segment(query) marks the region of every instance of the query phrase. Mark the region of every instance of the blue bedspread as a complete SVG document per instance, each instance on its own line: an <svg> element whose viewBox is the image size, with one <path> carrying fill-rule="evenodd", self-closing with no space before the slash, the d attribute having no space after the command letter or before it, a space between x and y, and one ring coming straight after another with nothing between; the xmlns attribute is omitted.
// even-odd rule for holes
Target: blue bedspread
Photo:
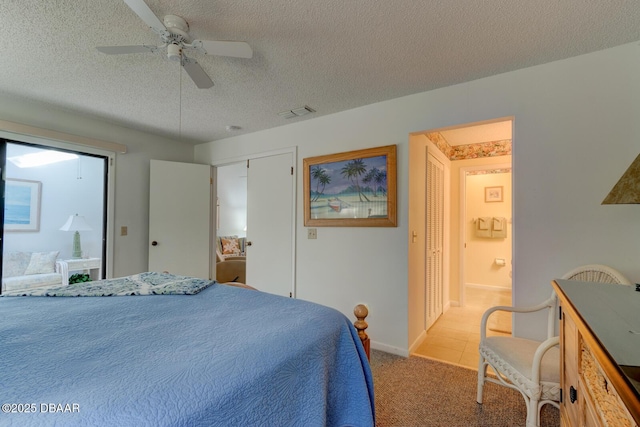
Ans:
<svg viewBox="0 0 640 427"><path fill-rule="evenodd" d="M111 298L0 298L0 403L4 405L0 414L0 425L39 426L374 426L373 383L368 363L354 328L344 315L327 307L250 290L215 284L196 295L172 295Z"/></svg>

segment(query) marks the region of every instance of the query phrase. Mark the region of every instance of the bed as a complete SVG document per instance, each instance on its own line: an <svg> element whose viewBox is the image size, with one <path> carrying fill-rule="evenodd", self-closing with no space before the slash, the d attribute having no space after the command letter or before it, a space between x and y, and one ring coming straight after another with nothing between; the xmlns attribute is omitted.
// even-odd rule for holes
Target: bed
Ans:
<svg viewBox="0 0 640 427"><path fill-rule="evenodd" d="M313 303L281 297L253 290L204 281L197 286L170 287L166 281L123 291L127 296L95 297L60 297L60 292L48 291L53 297L0 297L0 351L2 368L0 372L0 425L129 426L373 426L375 422L373 383L366 355L354 326L338 311ZM92 295L111 288L108 280L93 283L87 292ZM147 273L163 280L174 279L169 275Z"/></svg>

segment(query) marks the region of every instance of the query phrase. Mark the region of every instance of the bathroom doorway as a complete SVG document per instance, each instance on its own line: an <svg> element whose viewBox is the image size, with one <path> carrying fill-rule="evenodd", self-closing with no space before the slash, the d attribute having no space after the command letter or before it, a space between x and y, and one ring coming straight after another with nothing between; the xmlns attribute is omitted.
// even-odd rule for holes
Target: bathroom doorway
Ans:
<svg viewBox="0 0 640 427"><path fill-rule="evenodd" d="M425 241L426 227L420 228L420 223L425 223L427 209L420 209L418 204L427 202L428 197L420 196L425 191L418 186L423 167L410 159L410 200L416 200L410 203L410 228L409 271L410 319L414 319L410 326L411 335L417 337L410 346L411 353L476 368L481 314L492 305L511 305L512 233L512 188L511 159L513 118L504 118L490 121L416 133L410 136L411 159L418 159L419 149L439 149L446 157L447 180L445 200L450 226L445 234L444 251L448 261L445 271L443 314L429 328L419 310L426 310L427 305L411 304L421 298L428 299L428 292L422 290L426 266L422 261L421 244ZM489 234L476 238L475 233L479 218L486 222ZM495 334L510 334L511 325L508 317L508 324L492 325ZM491 235L494 217L496 233Z"/></svg>

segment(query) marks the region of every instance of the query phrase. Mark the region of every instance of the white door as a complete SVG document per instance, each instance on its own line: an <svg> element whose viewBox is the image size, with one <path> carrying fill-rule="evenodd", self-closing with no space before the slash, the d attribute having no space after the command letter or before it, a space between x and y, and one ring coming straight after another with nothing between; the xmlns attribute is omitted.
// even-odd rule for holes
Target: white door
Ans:
<svg viewBox="0 0 640 427"><path fill-rule="evenodd" d="M213 234L212 219L212 167L207 165L151 160L150 169L149 255L149 271L154 271L209 279L213 278L212 245Z"/></svg>
<svg viewBox="0 0 640 427"><path fill-rule="evenodd" d="M443 311L443 304L444 270L443 266L444 226L444 165L429 152L427 156L426 181L426 285L427 328L433 325Z"/></svg>
<svg viewBox="0 0 640 427"><path fill-rule="evenodd" d="M294 178L293 172L294 158L293 153L283 153L249 160L247 174L247 247L246 282L261 291L289 297L294 295L293 243L294 209L293 200Z"/></svg>

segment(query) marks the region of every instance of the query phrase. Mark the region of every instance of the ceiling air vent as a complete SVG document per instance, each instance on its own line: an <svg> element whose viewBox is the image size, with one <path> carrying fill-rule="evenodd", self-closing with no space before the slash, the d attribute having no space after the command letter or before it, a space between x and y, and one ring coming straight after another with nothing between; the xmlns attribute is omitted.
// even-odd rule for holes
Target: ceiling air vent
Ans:
<svg viewBox="0 0 640 427"><path fill-rule="evenodd" d="M290 110L279 112L278 115L283 118L288 119L303 116L314 112L316 111L307 106L303 106L305 107L302 107Z"/></svg>

